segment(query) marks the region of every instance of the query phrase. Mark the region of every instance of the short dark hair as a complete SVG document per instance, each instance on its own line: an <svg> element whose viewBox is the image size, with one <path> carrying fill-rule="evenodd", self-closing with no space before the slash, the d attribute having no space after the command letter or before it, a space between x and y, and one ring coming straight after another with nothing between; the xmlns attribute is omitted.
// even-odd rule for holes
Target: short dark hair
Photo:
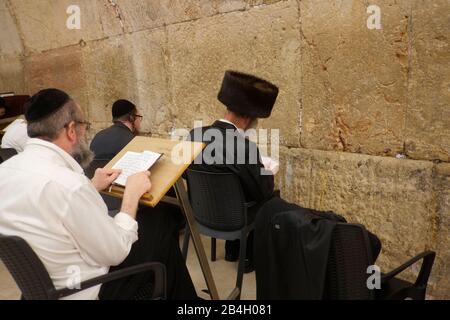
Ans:
<svg viewBox="0 0 450 320"><path fill-rule="evenodd" d="M124 120L126 119L137 112L137 110L136 105L129 101L124 99L120 99L115 102L114 103L112 107L112 114L113 120Z"/></svg>
<svg viewBox="0 0 450 320"><path fill-rule="evenodd" d="M235 111L228 108L227 107L228 112L232 113L237 116L241 118L247 119L248 118L252 118L252 117L242 113L238 112Z"/></svg>

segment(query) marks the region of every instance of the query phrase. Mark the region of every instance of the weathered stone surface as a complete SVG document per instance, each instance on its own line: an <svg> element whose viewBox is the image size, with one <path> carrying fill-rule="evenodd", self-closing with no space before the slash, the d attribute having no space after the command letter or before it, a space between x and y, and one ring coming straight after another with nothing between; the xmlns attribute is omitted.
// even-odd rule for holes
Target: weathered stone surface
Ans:
<svg viewBox="0 0 450 320"><path fill-rule="evenodd" d="M16 0L11 0L12 11L17 19L26 52L30 53L43 51L75 44L80 42L80 40L88 41L118 34L123 32L119 21L116 17L116 10L106 1L100 1L80 0L75 3L70 0L62 0L56 1L44 0L38 1ZM68 7L75 4L80 7L81 15L81 30L69 30L65 24L69 16L66 12Z"/></svg>
<svg viewBox="0 0 450 320"><path fill-rule="evenodd" d="M83 68L87 81L87 93L89 101L89 116L95 122L111 122L111 104L118 99L127 99L135 103L144 116L142 127L143 132L156 132L160 131L167 132L171 126L172 116L168 107L169 102L165 64L166 54L164 49L165 35L162 29L154 30L116 37L103 41L89 43L83 50Z"/></svg>
<svg viewBox="0 0 450 320"><path fill-rule="evenodd" d="M433 273L434 277L432 279L435 285L434 295L442 299L450 299L450 268L449 264L450 258L450 163L443 163L436 166L434 181L434 188L436 195L437 207L436 228L435 239L437 253L435 269Z"/></svg>
<svg viewBox="0 0 450 320"><path fill-rule="evenodd" d="M81 49L77 46L72 46L53 50L50 52L33 55L25 59L24 66L25 81L27 88L27 92L32 95L40 90L47 88L57 88L65 91L87 112L87 102L85 76L82 72L81 65Z"/></svg>
<svg viewBox="0 0 450 320"><path fill-rule="evenodd" d="M450 0L438 0L430 2L415 1L412 13L412 22L414 26L412 34L412 56L410 69L410 82L408 110L406 120L406 151L410 157L422 159L439 159L445 161L450 161L450 43L449 35L450 17Z"/></svg>
<svg viewBox="0 0 450 320"><path fill-rule="evenodd" d="M232 69L255 74L277 84L280 88L280 93L270 121L262 121L262 126L281 129L281 139L283 144L292 145L299 145L300 97L298 85L300 79L299 56L299 27L296 1L279 2L271 6L254 8L244 12L235 12L222 16L221 15L186 23L168 26L168 44L170 75L169 89L172 93L173 101L173 114L177 117L176 124L182 127L192 128L194 120L203 120L208 123L222 116L225 109L216 98L225 70Z"/></svg>
<svg viewBox="0 0 450 320"><path fill-rule="evenodd" d="M100 39L110 36L159 27L169 24L177 23L228 12L247 9L255 6L274 3L278 1L270 0L170 0L155 1L139 0L99 0L95 1L87 0L80 0L75 3L70 0L60 0L56 1L48 0L31 1L23 0L10 0L12 9L17 20L23 37L26 52L38 52L75 44L82 40L87 41ZM66 11L70 5L79 5L81 14L81 30L67 30L66 23L69 15Z"/></svg>
<svg viewBox="0 0 450 320"><path fill-rule="evenodd" d="M339 150L379 155L393 155L402 151L407 100L408 46L408 1L375 1L382 9L382 30L368 30L366 22L369 16L366 12L367 4L362 1L324 1L306 0L300 2L302 37L302 100L303 104L302 125L302 146L308 148L331 150Z"/></svg>
<svg viewBox="0 0 450 320"><path fill-rule="evenodd" d="M277 177L277 184L281 189L282 197L303 206L320 210L331 210L342 215L350 222L360 223L379 236L383 245L382 253L377 263L385 271L395 268L410 258L427 249L437 250L439 258L430 281L432 289L429 293L441 297L448 288L448 284L442 289L438 289L449 270L448 262L449 254L448 248L449 196L448 183L445 187L442 182L437 183L434 177L434 163L423 161L401 160L390 158L303 149L293 149L281 148L281 167ZM419 272L414 267L402 276L411 279ZM441 194L442 189L446 189L445 194Z"/></svg>
<svg viewBox="0 0 450 320"><path fill-rule="evenodd" d="M0 0L0 92L15 92L19 94L24 92L24 87L23 68L21 59L21 55L23 50L19 33L15 22L10 13L9 8L6 2Z"/></svg>
<svg viewBox="0 0 450 320"><path fill-rule="evenodd" d="M21 57L7 56L0 56L0 92L14 92L17 94L25 94L25 88L23 68Z"/></svg>
<svg viewBox="0 0 450 320"><path fill-rule="evenodd" d="M7 55L17 55L21 54L23 50L19 32L18 31L16 23L10 13L10 9L5 1L0 1L0 19L1 23L0 34L0 56Z"/></svg>
<svg viewBox="0 0 450 320"><path fill-rule="evenodd" d="M171 1L167 0L159 1L135 1L131 2L126 0L118 0L117 3L123 15L124 24L125 28L128 32L158 27L180 22L198 19L204 17L211 16L215 14L239 10L244 10L246 6L246 2L241 0L232 1L228 0L187 0L179 0Z"/></svg>

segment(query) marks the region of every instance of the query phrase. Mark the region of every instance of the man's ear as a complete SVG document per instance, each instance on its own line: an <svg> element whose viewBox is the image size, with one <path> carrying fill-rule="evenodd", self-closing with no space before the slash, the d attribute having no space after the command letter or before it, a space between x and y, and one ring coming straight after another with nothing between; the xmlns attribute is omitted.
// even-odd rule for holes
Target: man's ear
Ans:
<svg viewBox="0 0 450 320"><path fill-rule="evenodd" d="M74 121L71 121L67 126L66 131L67 137L70 142L75 142L77 141L77 137L76 124Z"/></svg>

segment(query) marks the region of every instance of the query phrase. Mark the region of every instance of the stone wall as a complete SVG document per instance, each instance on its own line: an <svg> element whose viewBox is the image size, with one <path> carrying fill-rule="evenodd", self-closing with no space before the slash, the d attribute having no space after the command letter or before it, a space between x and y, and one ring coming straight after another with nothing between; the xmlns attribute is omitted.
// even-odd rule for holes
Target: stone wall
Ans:
<svg viewBox="0 0 450 320"><path fill-rule="evenodd" d="M430 294L434 297L450 299L450 95L449 0L285 0L163 0L159 1L117 0L77 1L81 10L81 30L68 30L65 26L67 17L66 8L74 1L66 0L50 1L0 0L0 91L34 92L39 89L52 86L67 90L82 106L94 126L92 133L110 124L110 105L117 97L136 101L144 115L144 132L166 137L175 127L191 128L195 119L208 123L222 115L224 109L215 98L225 69L235 69L256 74L278 84L280 95L271 118L260 122L262 128L280 129L281 170L276 179L284 198L306 206L341 213L350 221L362 223L382 238L383 248L379 263L383 270L390 270L424 249L437 250L438 256L431 280ZM382 30L369 30L366 24L367 6L372 4L381 7ZM410 278L418 272L417 265L404 276ZM405 159L396 159L397 154L404 155Z"/></svg>

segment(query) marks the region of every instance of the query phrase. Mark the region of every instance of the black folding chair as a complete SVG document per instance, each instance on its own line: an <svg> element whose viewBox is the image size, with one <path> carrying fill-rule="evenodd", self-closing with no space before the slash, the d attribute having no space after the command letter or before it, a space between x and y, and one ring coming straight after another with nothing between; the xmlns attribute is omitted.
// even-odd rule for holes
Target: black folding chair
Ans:
<svg viewBox="0 0 450 320"><path fill-rule="evenodd" d="M65 288L57 290L54 286L44 265L25 240L16 236L10 236L0 235L0 258L8 269L22 293L22 298L26 300L55 300L72 295L83 290L105 283L143 272L154 272L154 283L152 292L148 296L143 297L138 293L135 299L166 299L166 272L164 264L153 262L145 263L117 271L82 282L77 289Z"/></svg>
<svg viewBox="0 0 450 320"><path fill-rule="evenodd" d="M245 196L239 180L237 176L231 173L215 173L199 171L189 169L187 172L187 179L189 195L191 204L195 218L198 224L199 233L211 237L211 260L215 262L216 256L216 239L231 240L240 239L240 251L237 275L236 286L228 297L239 299L241 294L246 253L247 237L248 233L254 228L254 223L247 224L247 209L255 203L246 203ZM190 234L189 228L186 229L185 237L183 245L183 254L186 259Z"/></svg>
<svg viewBox="0 0 450 320"><path fill-rule="evenodd" d="M428 280L431 272L435 257L435 252L431 251L426 251L418 255L398 268L386 274L381 274L380 279L381 289L369 289L367 283L370 274L367 273L367 268L374 264L368 233L364 226L357 224L338 223L333 232L327 267L327 272L324 290L324 299L341 300L355 300L360 299L365 300L378 299L376 300L392 299L401 300L408 299L421 300L425 299ZM420 260L423 260L419 275L414 283L395 278L396 276L409 267Z"/></svg>
<svg viewBox="0 0 450 320"><path fill-rule="evenodd" d="M7 160L16 155L17 155L17 151L15 149L11 148L0 148L0 163L7 161Z"/></svg>

